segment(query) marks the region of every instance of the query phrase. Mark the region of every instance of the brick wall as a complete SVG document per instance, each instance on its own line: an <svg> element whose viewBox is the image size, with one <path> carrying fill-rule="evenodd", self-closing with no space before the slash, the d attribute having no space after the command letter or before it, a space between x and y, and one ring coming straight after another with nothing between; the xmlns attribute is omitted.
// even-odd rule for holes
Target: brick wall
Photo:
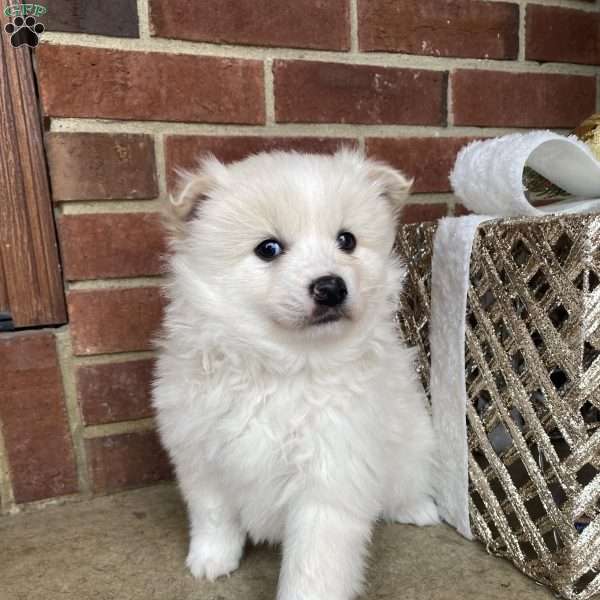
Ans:
<svg viewBox="0 0 600 600"><path fill-rule="evenodd" d="M162 241L157 216L158 202L174 185L173 167L193 165L196 155L209 149L226 161L263 149L282 148L330 152L345 140L415 176L414 195L403 216L408 223L463 212L449 193L448 173L458 149L471 139L508 133L517 129L546 127L567 131L598 108L598 66L600 62L600 7L591 0L482 1L476 0L206 0L171 2L164 0L53 0L45 18L48 30L36 54L38 82L47 131L46 142L68 303L69 325L57 330L3 334L0 338L0 379L9 391L0 398L0 509L6 513L53 498L76 499L168 478L170 469L154 434L149 399L152 362L151 338L159 322L163 301L160 294Z"/></svg>

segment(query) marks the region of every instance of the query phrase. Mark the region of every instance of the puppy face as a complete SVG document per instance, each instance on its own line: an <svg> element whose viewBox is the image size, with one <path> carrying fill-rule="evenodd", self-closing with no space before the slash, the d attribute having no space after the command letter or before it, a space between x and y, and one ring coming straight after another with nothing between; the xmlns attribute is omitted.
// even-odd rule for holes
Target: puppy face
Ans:
<svg viewBox="0 0 600 600"><path fill-rule="evenodd" d="M227 167L213 159L204 160L199 171L186 176L173 208L177 213L174 270L190 303L222 322L225 314L227 326L240 332L265 325L289 334L312 337L338 335L359 325L383 310L400 289L401 273L391 253L396 229L396 213L410 186L402 175L388 167L366 159L359 153L343 150L332 156L276 152L257 155Z"/></svg>

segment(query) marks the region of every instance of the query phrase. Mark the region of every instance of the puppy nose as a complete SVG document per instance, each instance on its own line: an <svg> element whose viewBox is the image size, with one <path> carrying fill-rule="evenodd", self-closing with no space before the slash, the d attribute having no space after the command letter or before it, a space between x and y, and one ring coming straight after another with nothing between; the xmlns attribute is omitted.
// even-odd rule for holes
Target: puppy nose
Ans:
<svg viewBox="0 0 600 600"><path fill-rule="evenodd" d="M333 307L343 303L348 293L346 285L342 277L329 275L320 277L312 282L309 287L309 291L316 304Z"/></svg>

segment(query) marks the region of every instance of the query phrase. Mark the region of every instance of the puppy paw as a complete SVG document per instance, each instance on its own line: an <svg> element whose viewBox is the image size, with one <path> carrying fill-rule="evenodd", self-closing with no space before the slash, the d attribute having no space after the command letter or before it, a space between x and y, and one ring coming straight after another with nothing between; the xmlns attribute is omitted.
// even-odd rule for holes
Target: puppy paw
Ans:
<svg viewBox="0 0 600 600"><path fill-rule="evenodd" d="M186 564L193 576L197 578L205 578L212 581L221 576L227 575L236 570L239 565L243 549L243 539L235 538L231 538L225 539L219 536L215 536L210 538L202 538L192 540L186 562Z"/></svg>
<svg viewBox="0 0 600 600"><path fill-rule="evenodd" d="M440 523L440 517L436 505L431 497L426 496L414 501L409 504L404 504L397 509L392 516L393 521L400 523L414 524L418 526L422 526L435 525Z"/></svg>

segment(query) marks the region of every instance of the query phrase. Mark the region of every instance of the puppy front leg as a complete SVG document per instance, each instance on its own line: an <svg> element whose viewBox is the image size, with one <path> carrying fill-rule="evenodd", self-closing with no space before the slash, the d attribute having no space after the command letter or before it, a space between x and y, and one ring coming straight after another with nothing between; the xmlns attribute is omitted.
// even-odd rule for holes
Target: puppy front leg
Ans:
<svg viewBox="0 0 600 600"><path fill-rule="evenodd" d="M190 524L190 544L186 564L195 577L213 580L220 576L229 574L238 567L245 541L245 534L242 529L239 518L230 500L219 488L214 478L209 475L200 476L197 471L193 473L187 473L187 477L181 473L177 474L188 509Z"/></svg>
<svg viewBox="0 0 600 600"><path fill-rule="evenodd" d="M283 543L283 559L279 582L278 600L351 600L361 592L364 579L364 568L368 542L370 538L372 524L370 520L360 518L334 506L320 503L310 503L298 506L288 515Z"/></svg>

